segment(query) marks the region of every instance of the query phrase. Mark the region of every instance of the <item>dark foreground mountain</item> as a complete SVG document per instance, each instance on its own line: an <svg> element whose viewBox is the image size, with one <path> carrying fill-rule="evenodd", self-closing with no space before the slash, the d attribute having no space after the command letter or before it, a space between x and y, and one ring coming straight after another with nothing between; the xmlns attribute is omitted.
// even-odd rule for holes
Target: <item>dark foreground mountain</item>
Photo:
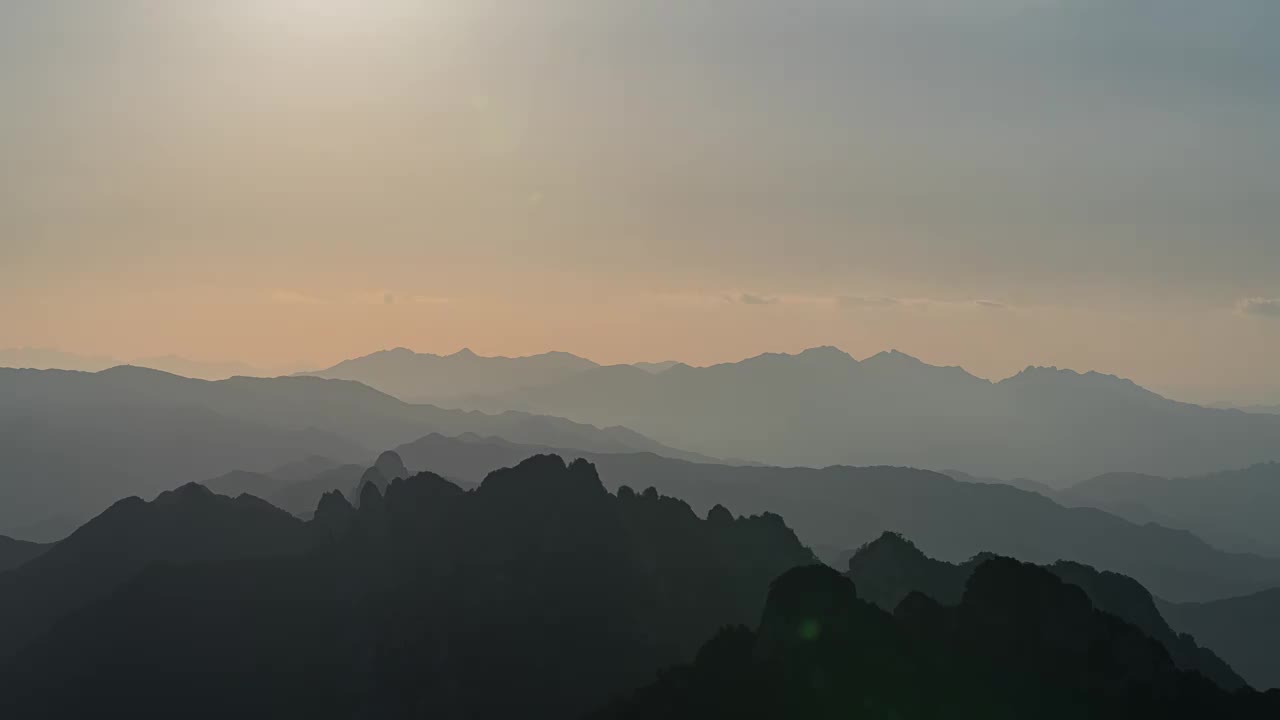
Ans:
<svg viewBox="0 0 1280 720"><path fill-rule="evenodd" d="M960 482L938 473L904 468L871 467L787 468L689 463L644 453L604 454L561 451L571 457L584 457L596 465L607 488L655 486L661 493L684 499L701 515L718 503L748 514L776 512L828 562L843 567L842 552L868 543L887 531L903 532L932 557L961 563L982 552L992 552L1044 565L1066 559L1132 577L1159 597L1178 601L1222 599L1280 586L1280 559L1220 551L1185 531L1153 525L1139 525L1094 508L1068 508L1038 494L999 484ZM453 479L476 482L491 470L545 449L474 437L447 438L436 435L395 448L411 471L429 467Z"/></svg>
<svg viewBox="0 0 1280 720"><path fill-rule="evenodd" d="M0 535L0 573L16 568L46 552L52 546L45 544L41 544L18 540Z"/></svg>
<svg viewBox="0 0 1280 720"><path fill-rule="evenodd" d="M407 442L431 432L453 435L475 432L520 442L604 452L648 451L696 459L623 428L599 428L555 418L518 413L487 414L411 405L354 382L309 378L236 378L214 382L188 379L152 370L120 367L96 373L0 369L0 457L5 459L0 486L0 534L37 523L48 517L66 517L65 521L44 528L45 537L22 537L29 540L57 540L118 498L131 495L150 496L174 486L175 481L209 479L234 470L265 472L282 464L315 455L365 466L378 450Z"/></svg>
<svg viewBox="0 0 1280 720"><path fill-rule="evenodd" d="M990 558L973 569L958 605L945 606L918 592L907 596L892 615L858 597L854 582L823 565L797 569L784 574L772 586L758 630L728 626L706 644L692 664L665 671L658 681L596 714L597 720L744 718L1026 718L1269 718L1280 712L1280 692L1263 695L1246 689L1230 694L1197 673L1179 671L1163 647L1134 626L1095 607L1083 591L1042 568L1003 558Z"/></svg>
<svg viewBox="0 0 1280 720"><path fill-rule="evenodd" d="M430 472L390 482L384 497L372 483L363 487L358 510L339 493L325 495L307 529L323 538L307 553L150 567L113 593L71 614L13 658L0 673L0 715L7 717L372 717L563 718L579 715L647 679L663 665L690 659L701 642L723 623L750 622L759 617L771 578L814 559L777 515L736 519L722 507L700 520L685 503L650 492L608 494L591 465L543 455L489 475L478 489L468 493Z"/></svg>
<svg viewBox="0 0 1280 720"><path fill-rule="evenodd" d="M306 524L259 499L245 495L234 499L217 495L200 485L192 484L164 493L149 503L135 497L121 500L46 552L11 571L0 574L0 659L37 637L67 613L102 599L152 565L223 561L243 557L301 553L311 542Z"/></svg>
<svg viewBox="0 0 1280 720"><path fill-rule="evenodd" d="M1246 596L1203 603L1160 603L1160 609L1171 625L1181 632L1189 633L1216 650L1256 688L1280 688L1280 589L1273 589Z"/></svg>
<svg viewBox="0 0 1280 720"><path fill-rule="evenodd" d="M1118 377L1034 367L995 384L954 367L935 367L894 351L859 361L834 348L815 348L796 355L768 354L735 363L700 368L678 365L656 374L630 366L597 367L548 385L505 392L471 402L475 409L516 409L552 414L584 422L624 425L662 441L718 457L739 457L781 465L899 465L935 469L954 468L990 477L1027 477L1061 486L1114 470L1176 476L1280 459L1280 417L1206 408L1171 401Z"/></svg>
<svg viewBox="0 0 1280 720"><path fill-rule="evenodd" d="M951 606L962 602L966 586L975 569L993 555L983 554L959 565L930 559L908 540L895 533L888 533L861 548L849 559L847 575L859 589L859 596L891 613L913 592L922 593L942 605ZM1116 573L1101 572L1080 563L1059 562L1044 567L1064 581L1083 590L1096 608L1128 622L1162 645L1179 669L1199 672L1227 691L1245 687L1246 682L1212 651L1199 646L1191 636L1177 634L1163 618L1151 594L1133 579Z"/></svg>
<svg viewBox="0 0 1280 720"><path fill-rule="evenodd" d="M1214 544L1228 549L1280 556L1280 523L1275 521L1280 515L1280 464L1272 462L1255 465L1246 469L1212 473L1193 477L1168 478L1132 473L1111 473L1087 480L1062 492L1063 501L1097 507L1138 522L1155 522L1188 530Z"/></svg>

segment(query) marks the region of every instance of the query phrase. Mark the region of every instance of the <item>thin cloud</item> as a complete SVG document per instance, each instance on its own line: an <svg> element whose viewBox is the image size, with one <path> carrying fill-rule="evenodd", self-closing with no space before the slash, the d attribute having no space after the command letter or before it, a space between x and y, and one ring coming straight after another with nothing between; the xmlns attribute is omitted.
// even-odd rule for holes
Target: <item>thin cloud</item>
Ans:
<svg viewBox="0 0 1280 720"><path fill-rule="evenodd" d="M748 293L743 293L738 297L738 301L743 304L750 305L772 305L779 303L779 298L764 296Z"/></svg>
<svg viewBox="0 0 1280 720"><path fill-rule="evenodd" d="M1243 314L1271 318L1280 318L1280 298L1250 298L1241 301L1238 306L1238 310Z"/></svg>
<svg viewBox="0 0 1280 720"><path fill-rule="evenodd" d="M1007 309L1008 306L1003 303L995 301L979 299L974 301L974 304L979 307L984 309L1001 310Z"/></svg>
<svg viewBox="0 0 1280 720"><path fill-rule="evenodd" d="M834 299L835 303L842 308L857 309L865 309L888 308L900 306L902 302L896 298L884 297L844 296L839 296Z"/></svg>

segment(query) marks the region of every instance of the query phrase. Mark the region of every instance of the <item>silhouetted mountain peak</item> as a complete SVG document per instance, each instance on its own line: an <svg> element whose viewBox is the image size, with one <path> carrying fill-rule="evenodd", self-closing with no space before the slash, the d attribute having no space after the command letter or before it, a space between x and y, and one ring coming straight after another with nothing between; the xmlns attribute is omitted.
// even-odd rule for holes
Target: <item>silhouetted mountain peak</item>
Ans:
<svg viewBox="0 0 1280 720"><path fill-rule="evenodd" d="M1093 614L1093 605L1086 593L1077 586L1068 584L1048 569L1006 557L992 557L978 565L970 575L962 601L963 606L978 610L993 622L1006 622L1021 618L1023 622L1038 624L1048 623L1061 628L1068 628Z"/></svg>
<svg viewBox="0 0 1280 720"><path fill-rule="evenodd" d="M860 361L864 366L877 367L904 368L911 368L926 367L926 363L913 356L903 353L896 349L886 350Z"/></svg>
<svg viewBox="0 0 1280 720"><path fill-rule="evenodd" d="M521 462L513 468L503 468L490 473L482 482L477 492L490 496L522 497L531 500L545 500L569 497L604 498L608 495L593 465L585 460L578 459L567 465L559 455L544 454L531 457Z"/></svg>
<svg viewBox="0 0 1280 720"><path fill-rule="evenodd" d="M707 520L712 523L720 525L733 523L733 516L731 512L722 505L717 504L708 511Z"/></svg>
<svg viewBox="0 0 1280 720"><path fill-rule="evenodd" d="M811 644L827 635L841 634L849 629L852 611L860 606L855 585L849 578L824 565L810 565L790 569L774 580L770 587L760 625L758 648L764 655L771 656L785 652L790 648Z"/></svg>
<svg viewBox="0 0 1280 720"><path fill-rule="evenodd" d="M370 480L366 480L362 479L359 496L359 511L363 514L381 512L384 508L384 498L378 484ZM376 468L371 468L370 471L376 472ZM366 477L370 474L367 472Z"/></svg>
<svg viewBox="0 0 1280 720"><path fill-rule="evenodd" d="M385 498L388 508L398 512L420 512L427 509L429 505L441 499L452 498L465 494L464 490L457 485L432 472L422 472L411 477L394 479L387 487Z"/></svg>
<svg viewBox="0 0 1280 720"><path fill-rule="evenodd" d="M403 462L399 454L394 451L389 450L381 453L376 460L374 466L380 473L383 479L388 482L397 478L407 478L410 474Z"/></svg>
<svg viewBox="0 0 1280 720"><path fill-rule="evenodd" d="M162 492L155 498L154 503L158 505L199 502L214 497L215 493L200 483L190 482L173 490Z"/></svg>
<svg viewBox="0 0 1280 720"><path fill-rule="evenodd" d="M818 346L806 349L797 354L795 357L811 359L825 359L841 361L848 361L853 359L852 357L840 349L834 346Z"/></svg>
<svg viewBox="0 0 1280 720"><path fill-rule="evenodd" d="M463 359L473 359L478 357L478 355L468 348L464 347L448 357Z"/></svg>
<svg viewBox="0 0 1280 720"><path fill-rule="evenodd" d="M333 490L322 494L313 518L318 521L333 517L341 517L353 511L354 507L341 491Z"/></svg>
<svg viewBox="0 0 1280 720"><path fill-rule="evenodd" d="M858 549L850 559L849 563L851 569L859 562L875 556L889 557L896 565L926 560L927 556L911 541L898 532L886 531L881 536Z"/></svg>

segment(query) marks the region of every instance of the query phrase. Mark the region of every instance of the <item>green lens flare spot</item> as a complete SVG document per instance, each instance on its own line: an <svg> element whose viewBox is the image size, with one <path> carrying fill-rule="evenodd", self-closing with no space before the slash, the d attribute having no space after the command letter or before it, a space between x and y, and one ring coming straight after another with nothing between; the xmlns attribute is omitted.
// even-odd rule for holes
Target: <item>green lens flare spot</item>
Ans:
<svg viewBox="0 0 1280 720"><path fill-rule="evenodd" d="M800 637L804 640L809 641L815 640L820 634L821 630L819 621L811 619L803 621L800 625L799 632Z"/></svg>

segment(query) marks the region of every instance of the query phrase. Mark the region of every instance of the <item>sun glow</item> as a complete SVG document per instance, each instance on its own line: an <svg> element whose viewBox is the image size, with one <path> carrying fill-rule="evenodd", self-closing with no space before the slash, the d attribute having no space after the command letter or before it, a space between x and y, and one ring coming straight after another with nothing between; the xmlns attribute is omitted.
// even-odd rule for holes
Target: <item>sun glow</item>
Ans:
<svg viewBox="0 0 1280 720"><path fill-rule="evenodd" d="M440 3L433 0L316 0L232 0L225 5L238 17L236 21L256 30L276 31L300 38L337 38L378 34L394 31L405 23L429 18Z"/></svg>

